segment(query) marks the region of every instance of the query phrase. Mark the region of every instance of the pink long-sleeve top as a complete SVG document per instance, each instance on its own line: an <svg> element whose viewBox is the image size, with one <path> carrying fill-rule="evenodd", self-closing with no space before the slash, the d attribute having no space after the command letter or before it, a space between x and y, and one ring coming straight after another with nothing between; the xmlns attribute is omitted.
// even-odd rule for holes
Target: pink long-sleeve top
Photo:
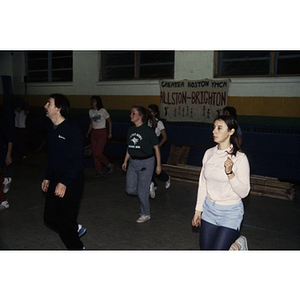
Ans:
<svg viewBox="0 0 300 300"><path fill-rule="evenodd" d="M232 149L232 144L228 149L222 150L218 150L218 144L216 146L207 150L204 155L202 163L202 167L199 179L198 194L197 196L196 211L203 211L203 204L206 197L210 200L222 205L231 205L240 203L242 198L245 198L248 194L250 190L250 169L248 160L245 154L241 152L237 152L236 156L232 156L227 153ZM230 157L233 162L233 167L232 169L235 175L232 179L229 179L225 172L224 164L228 157Z"/></svg>

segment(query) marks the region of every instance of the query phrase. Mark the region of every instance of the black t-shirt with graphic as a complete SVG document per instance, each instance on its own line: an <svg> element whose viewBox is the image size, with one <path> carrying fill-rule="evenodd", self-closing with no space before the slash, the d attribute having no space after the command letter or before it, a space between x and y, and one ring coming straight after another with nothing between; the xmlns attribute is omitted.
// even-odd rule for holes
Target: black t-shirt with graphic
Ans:
<svg viewBox="0 0 300 300"><path fill-rule="evenodd" d="M154 155L154 151L153 147L159 144L159 142L154 130L145 124L140 125L142 126L137 127L133 126L129 128L128 132L127 137L128 152L130 156L142 158L145 157L145 158Z"/></svg>

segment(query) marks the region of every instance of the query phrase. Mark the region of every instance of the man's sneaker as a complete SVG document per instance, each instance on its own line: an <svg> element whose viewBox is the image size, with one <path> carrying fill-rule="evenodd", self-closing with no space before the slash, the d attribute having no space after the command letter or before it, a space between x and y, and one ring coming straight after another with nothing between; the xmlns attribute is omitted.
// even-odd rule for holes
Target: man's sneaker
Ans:
<svg viewBox="0 0 300 300"><path fill-rule="evenodd" d="M151 216L149 215L141 215L137 220L136 222L139 223L143 223L151 219Z"/></svg>
<svg viewBox="0 0 300 300"><path fill-rule="evenodd" d="M171 183L171 178L169 175L169 179L168 179L165 184L165 188L168 189L170 187Z"/></svg>
<svg viewBox="0 0 300 300"><path fill-rule="evenodd" d="M102 172L100 173L96 173L94 177L95 179L102 178L103 177L103 173Z"/></svg>
<svg viewBox="0 0 300 300"><path fill-rule="evenodd" d="M155 191L154 182L151 182L150 187L150 196L153 200L155 197Z"/></svg>
<svg viewBox="0 0 300 300"><path fill-rule="evenodd" d="M245 236L241 236L235 241L241 246L240 251L244 251L248 250L247 241L246 237Z"/></svg>
<svg viewBox="0 0 300 300"><path fill-rule="evenodd" d="M8 192L10 188L12 182L12 178L11 177L8 177L4 178L4 180L2 186L4 194Z"/></svg>
<svg viewBox="0 0 300 300"><path fill-rule="evenodd" d="M0 211L1 211L5 209L9 208L9 204L7 200L6 200L2 202L0 202Z"/></svg>
<svg viewBox="0 0 300 300"><path fill-rule="evenodd" d="M84 225L78 224L78 233L79 237L83 236L86 232L87 231L85 227L83 226Z"/></svg>
<svg viewBox="0 0 300 300"><path fill-rule="evenodd" d="M112 174L114 165L110 163L108 167L108 174Z"/></svg>

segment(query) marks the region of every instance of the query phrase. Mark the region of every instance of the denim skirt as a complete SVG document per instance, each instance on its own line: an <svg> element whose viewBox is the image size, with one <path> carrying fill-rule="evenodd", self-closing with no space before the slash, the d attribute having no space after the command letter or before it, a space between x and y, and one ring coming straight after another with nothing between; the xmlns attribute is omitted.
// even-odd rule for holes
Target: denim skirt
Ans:
<svg viewBox="0 0 300 300"><path fill-rule="evenodd" d="M239 230L243 219L244 211L244 207L242 202L238 204L230 205L220 205L206 198L203 205L203 211L201 219L202 219L212 224L219 226L230 228L235 230Z"/></svg>

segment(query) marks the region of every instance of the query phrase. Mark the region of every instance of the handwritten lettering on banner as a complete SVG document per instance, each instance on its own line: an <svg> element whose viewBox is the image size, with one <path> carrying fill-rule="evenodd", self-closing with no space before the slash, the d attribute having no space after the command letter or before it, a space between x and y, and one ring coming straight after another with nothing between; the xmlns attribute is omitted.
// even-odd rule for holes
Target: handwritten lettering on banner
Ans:
<svg viewBox="0 0 300 300"><path fill-rule="evenodd" d="M203 79L201 80L184 80L178 81L160 80L160 117L173 122L201 122L212 123L217 116L221 115L224 107L227 106L227 98L230 79L219 80Z"/></svg>

